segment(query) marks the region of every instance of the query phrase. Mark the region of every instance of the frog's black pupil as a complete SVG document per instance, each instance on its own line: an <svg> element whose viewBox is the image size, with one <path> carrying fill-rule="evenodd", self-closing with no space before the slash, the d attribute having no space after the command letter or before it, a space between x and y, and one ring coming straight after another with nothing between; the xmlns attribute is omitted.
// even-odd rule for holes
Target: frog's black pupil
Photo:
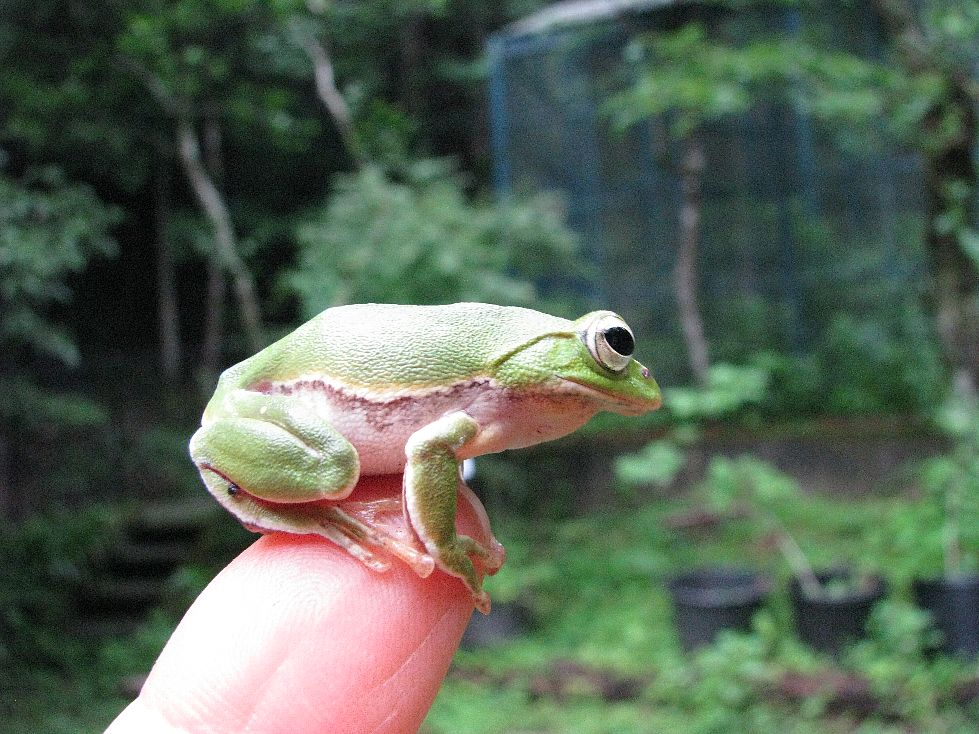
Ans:
<svg viewBox="0 0 979 734"><path fill-rule="evenodd" d="M617 353L624 356L628 356L632 355L635 346L633 337L629 331L622 327L612 327L604 331L604 335L607 343Z"/></svg>

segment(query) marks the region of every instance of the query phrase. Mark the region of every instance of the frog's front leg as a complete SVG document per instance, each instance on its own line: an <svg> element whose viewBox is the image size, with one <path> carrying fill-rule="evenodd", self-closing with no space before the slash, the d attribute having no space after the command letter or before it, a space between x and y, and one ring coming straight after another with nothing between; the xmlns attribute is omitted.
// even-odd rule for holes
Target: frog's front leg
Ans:
<svg viewBox="0 0 979 734"><path fill-rule="evenodd" d="M356 449L300 396L272 395L240 389L227 394L216 417L206 421L191 439L190 451L205 483L216 499L248 528L262 532L281 531L303 534L315 533L332 540L374 570L384 571L389 564L365 546L380 547L408 562L422 577L432 572L433 560L395 539L378 532L336 507L315 500L339 500L348 496L359 478L359 461Z"/></svg>
<svg viewBox="0 0 979 734"><path fill-rule="evenodd" d="M447 572L462 579L473 594L477 609L488 614L490 603L470 556L474 555L484 560L488 570L495 571L502 561L499 551L491 551L470 537L456 534L457 493L460 480L458 451L476 436L479 430L479 424L465 412L459 411L444 416L412 434L406 444L407 462L404 475L405 508L411 525L438 566Z"/></svg>

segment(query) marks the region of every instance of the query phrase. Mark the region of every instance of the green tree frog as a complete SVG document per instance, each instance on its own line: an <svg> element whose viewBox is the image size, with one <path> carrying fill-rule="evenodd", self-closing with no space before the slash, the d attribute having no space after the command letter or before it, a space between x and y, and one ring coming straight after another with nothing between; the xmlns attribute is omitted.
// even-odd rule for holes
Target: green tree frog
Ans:
<svg viewBox="0 0 979 734"><path fill-rule="evenodd" d="M381 571L388 566L377 550L402 559L423 577L437 567L461 579L473 594L477 608L487 612L490 604L473 560L492 573L503 563L502 545L490 548L456 532L455 521L459 491L467 492L466 501L479 503L460 480L460 463L468 458L554 439L577 429L600 410L637 416L660 406L660 390L648 370L632 358L635 338L626 323L611 311L595 311L572 321L523 308L472 303L437 306L370 304L332 307L257 354L224 371L190 444L190 453L209 491L248 528L260 532L315 533L334 541L370 567ZM360 475L403 474L402 504L405 521L420 542L402 540L345 511L338 503L352 493Z"/></svg>

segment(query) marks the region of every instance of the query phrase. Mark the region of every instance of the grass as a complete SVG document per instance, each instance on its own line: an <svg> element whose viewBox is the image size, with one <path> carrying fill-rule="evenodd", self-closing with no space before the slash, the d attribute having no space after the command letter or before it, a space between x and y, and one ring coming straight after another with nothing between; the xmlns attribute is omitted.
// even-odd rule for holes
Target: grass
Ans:
<svg viewBox="0 0 979 734"><path fill-rule="evenodd" d="M536 611L539 625L529 636L488 651L460 652L423 729L426 734L580 733L669 731L678 734L704 734L736 731L809 733L972 732L979 726L979 712L974 705L960 705L952 699L955 686L976 676L975 666L920 654L921 614L899 599L888 603L888 631L850 651L841 663L819 656L795 641L783 593L759 618L752 635L731 635L692 657L680 651L672 626L671 609L662 581L671 571L709 562L759 567L784 580L788 573L775 552L735 522L711 532L665 531L663 520L681 505L657 501L640 510L603 513L548 528L510 523L498 529L512 557L496 582L511 596L515 587ZM850 501L815 496L796 509L793 524L817 566L849 562L872 567L876 550L868 547L867 533L898 499L891 498ZM797 698L779 694L779 682L789 672L815 680L844 676L869 684L873 704L868 710L835 701L828 689Z"/></svg>
<svg viewBox="0 0 979 734"><path fill-rule="evenodd" d="M683 507L682 502L654 499L563 522L547 523L494 517L497 533L509 550L508 564L488 585L496 602L518 599L532 609L536 625L530 634L496 648L459 652L423 729L424 734L624 734L663 731L678 734L719 734L736 731L806 734L964 733L979 730L979 712L975 704L955 702L954 690L979 674L975 666L920 654L921 615L899 599L890 603L881 633L837 662L818 656L795 641L783 593L758 617L753 635L730 635L695 655L685 655L678 647L663 579L676 570L707 563L724 563L761 568L784 581L788 573L776 552L739 521L696 532L668 530L663 520ZM93 642L58 669L9 668L0 678L7 690L0 708L0 733L66 734L101 731L127 702L118 685L127 674L147 670L174 625L175 614L158 614L131 637ZM870 498L843 502L839 498L811 497L787 514L801 542L817 566L851 562L887 572L887 559L868 543L869 532L900 498ZM780 692L779 685L788 672L818 680L844 674L866 682L874 703L869 711L837 703L829 690L793 697Z"/></svg>

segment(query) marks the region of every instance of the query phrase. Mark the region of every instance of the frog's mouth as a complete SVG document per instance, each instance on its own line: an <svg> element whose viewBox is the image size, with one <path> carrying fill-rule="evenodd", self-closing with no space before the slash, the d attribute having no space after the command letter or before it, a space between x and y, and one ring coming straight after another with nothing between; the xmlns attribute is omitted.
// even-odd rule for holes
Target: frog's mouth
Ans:
<svg viewBox="0 0 979 734"><path fill-rule="evenodd" d="M575 393L602 404L606 410L610 410L628 416L638 416L654 410L660 407L662 401L659 396L654 400L638 397L633 397L612 392L566 377L560 377L561 382Z"/></svg>

